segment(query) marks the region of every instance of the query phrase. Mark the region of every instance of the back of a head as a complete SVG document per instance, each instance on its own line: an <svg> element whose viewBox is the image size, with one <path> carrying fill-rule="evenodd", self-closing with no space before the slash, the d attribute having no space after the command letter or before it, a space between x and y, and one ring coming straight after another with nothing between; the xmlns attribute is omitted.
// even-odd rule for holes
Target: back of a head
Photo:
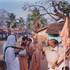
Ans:
<svg viewBox="0 0 70 70"><path fill-rule="evenodd" d="M58 45L60 43L55 39L50 39L55 43L53 44Z"/></svg>
<svg viewBox="0 0 70 70"><path fill-rule="evenodd" d="M22 37L22 41L24 41L28 39L28 37L29 36L25 35Z"/></svg>
<svg viewBox="0 0 70 70"><path fill-rule="evenodd" d="M69 67L66 66L61 69L63 70L69 70Z"/></svg>
<svg viewBox="0 0 70 70"><path fill-rule="evenodd" d="M6 47L7 46L14 46L16 43L16 39L15 35L9 35L7 39Z"/></svg>

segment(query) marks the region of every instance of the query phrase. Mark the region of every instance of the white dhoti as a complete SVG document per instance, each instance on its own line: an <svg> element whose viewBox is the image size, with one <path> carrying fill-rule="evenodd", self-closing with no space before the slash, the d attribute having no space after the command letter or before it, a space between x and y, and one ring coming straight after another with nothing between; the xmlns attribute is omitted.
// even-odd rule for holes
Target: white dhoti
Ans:
<svg viewBox="0 0 70 70"><path fill-rule="evenodd" d="M58 59L58 53L57 55L56 51L49 51L46 56L46 58L48 62L48 70L55 70L55 68L53 68L53 67Z"/></svg>

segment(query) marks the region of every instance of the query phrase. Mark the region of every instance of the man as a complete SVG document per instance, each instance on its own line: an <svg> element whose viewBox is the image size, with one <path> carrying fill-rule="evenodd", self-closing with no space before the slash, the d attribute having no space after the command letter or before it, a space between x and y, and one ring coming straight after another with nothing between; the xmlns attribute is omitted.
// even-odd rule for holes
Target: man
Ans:
<svg viewBox="0 0 70 70"><path fill-rule="evenodd" d="M48 62L48 70L57 70L56 67L57 69L58 60L62 58L63 56L64 58L63 54L64 56L64 51L62 47L59 47L59 44L57 40L53 39L49 40L48 41L48 47L44 48L43 49L45 53L46 58ZM61 57L61 55L62 55L62 56Z"/></svg>
<svg viewBox="0 0 70 70"><path fill-rule="evenodd" d="M31 56L29 51L30 45L32 41L30 38L29 39L27 35L25 35L22 37L21 46L22 48L23 46L24 50L19 52L19 56L20 66L20 70L28 70L28 69L30 65L30 60Z"/></svg>
<svg viewBox="0 0 70 70"><path fill-rule="evenodd" d="M30 68L30 70L48 70L48 68L47 65L48 67L47 62L43 56L42 49L43 45L39 42L38 42L37 38L35 38L33 43L33 47L34 51L32 56L32 60Z"/></svg>

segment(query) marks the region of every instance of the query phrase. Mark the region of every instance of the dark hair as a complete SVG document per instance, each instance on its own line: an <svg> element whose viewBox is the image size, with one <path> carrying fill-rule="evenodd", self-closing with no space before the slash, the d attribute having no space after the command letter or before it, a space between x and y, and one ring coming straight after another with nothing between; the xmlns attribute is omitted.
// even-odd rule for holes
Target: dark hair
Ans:
<svg viewBox="0 0 70 70"><path fill-rule="evenodd" d="M25 34L22 38L23 41L27 40L31 42L32 42L32 39L30 38L26 35Z"/></svg>
<svg viewBox="0 0 70 70"><path fill-rule="evenodd" d="M28 39L28 37L27 36L23 36L22 39L24 41Z"/></svg>
<svg viewBox="0 0 70 70"><path fill-rule="evenodd" d="M58 45L60 43L55 39L51 39L54 43L54 44Z"/></svg>
<svg viewBox="0 0 70 70"><path fill-rule="evenodd" d="M0 70L6 70L7 69L5 61L1 60L0 61Z"/></svg>
<svg viewBox="0 0 70 70"><path fill-rule="evenodd" d="M66 66L61 69L63 70L69 70L69 68L70 67Z"/></svg>

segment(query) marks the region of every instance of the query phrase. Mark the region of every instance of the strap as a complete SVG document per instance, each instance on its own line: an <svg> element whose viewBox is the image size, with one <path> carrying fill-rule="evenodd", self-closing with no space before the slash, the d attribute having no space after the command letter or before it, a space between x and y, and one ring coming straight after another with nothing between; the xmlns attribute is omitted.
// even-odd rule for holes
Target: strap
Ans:
<svg viewBox="0 0 70 70"><path fill-rule="evenodd" d="M14 46L7 46L4 51L4 56L3 57L5 61L5 54L8 48L14 48Z"/></svg>
<svg viewBox="0 0 70 70"><path fill-rule="evenodd" d="M20 48L13 46L7 46L4 51L4 57L3 57L5 61L5 54L8 48L12 48L17 49L24 50L24 48ZM18 53L19 52L15 53L17 56Z"/></svg>

